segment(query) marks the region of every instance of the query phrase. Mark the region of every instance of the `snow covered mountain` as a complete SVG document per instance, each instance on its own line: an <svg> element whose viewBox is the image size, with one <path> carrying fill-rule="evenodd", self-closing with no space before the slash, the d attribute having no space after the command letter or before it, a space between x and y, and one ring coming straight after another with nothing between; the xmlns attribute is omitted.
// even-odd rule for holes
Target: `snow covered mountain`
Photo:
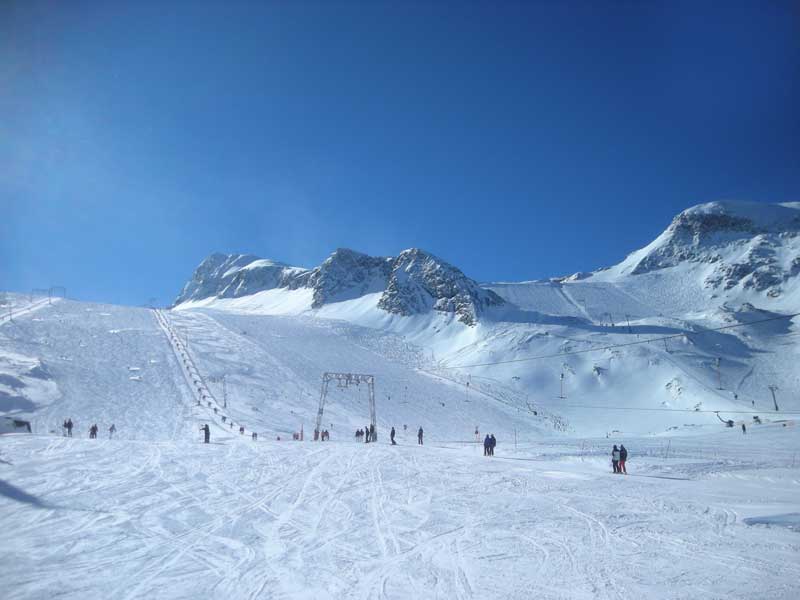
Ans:
<svg viewBox="0 0 800 600"><path fill-rule="evenodd" d="M235 256L215 259L221 266L211 272L202 265L174 307L180 312L208 309L252 316L298 316L341 321L400 336L421 351L425 370L494 395L517 406L534 406L559 416L577 430L606 431L615 428L651 432L686 423L682 414L636 412L642 409L733 409L771 406L768 385L788 390L797 385L794 364L800 353L793 337L797 319L710 334L707 329L779 317L800 311L800 203L770 205L714 202L684 210L654 241L613 267L545 281L477 284L458 269L421 250L407 250L392 258L372 257L349 250L337 250L320 266L310 271L280 265L278 274L270 279L256 276L261 259ZM602 413L575 408L572 404L585 406L624 405L627 412ZM659 346L646 341L664 335L678 337ZM623 348L602 350L619 343Z"/></svg>
<svg viewBox="0 0 800 600"><path fill-rule="evenodd" d="M800 202L769 205L749 203L713 202L689 208L677 215L667 229L648 246L629 255L623 262L608 271L616 278L630 274L634 276L680 266L702 274L703 287L723 292L730 290L763 292L767 297L776 298L793 289L800 270Z"/></svg>
<svg viewBox="0 0 800 600"><path fill-rule="evenodd" d="M453 314L460 322L472 326L487 308L503 304L503 300L492 291L483 289L459 270L436 256L419 249L405 250L396 257L374 257L348 249L338 249L319 266L311 270L295 267L249 255L234 255L212 254L201 263L176 300L175 305L210 299L238 298L273 289L295 290L305 288L312 291L310 309L318 309L327 304L345 301L380 292L377 307L387 312L404 316L409 316L434 311Z"/></svg>

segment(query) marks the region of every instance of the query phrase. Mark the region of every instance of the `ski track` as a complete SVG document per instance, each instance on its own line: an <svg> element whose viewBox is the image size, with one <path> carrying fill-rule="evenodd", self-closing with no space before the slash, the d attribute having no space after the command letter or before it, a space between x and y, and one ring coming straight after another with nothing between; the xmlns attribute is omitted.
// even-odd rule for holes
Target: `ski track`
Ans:
<svg viewBox="0 0 800 600"><path fill-rule="evenodd" d="M14 456L14 465L2 471L14 485L43 500L44 509L0 495L1 558L7 564L5 598L40 597L55 584L60 598L93 597L101 593L126 600L149 597L185 597L199 592L217 598L458 598L650 598L711 597L790 597L798 588L800 541L793 532L744 525L733 510L694 492L705 480L660 480L611 476L593 463L578 462L578 470L553 458L530 462L491 460L467 450L331 442L325 444L258 442L233 437L227 445L53 438L49 436L7 436L0 441L4 456ZM749 582L755 579L771 582L757 592ZM711 478L708 484L736 480Z"/></svg>

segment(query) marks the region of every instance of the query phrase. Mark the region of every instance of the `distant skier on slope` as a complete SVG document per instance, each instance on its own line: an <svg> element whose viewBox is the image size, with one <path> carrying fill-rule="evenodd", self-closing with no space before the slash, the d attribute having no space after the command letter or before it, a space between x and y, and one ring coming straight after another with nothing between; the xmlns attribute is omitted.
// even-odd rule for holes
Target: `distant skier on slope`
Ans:
<svg viewBox="0 0 800 600"><path fill-rule="evenodd" d="M72 418L68 418L67 423L66 421L67 433L68 437L72 437L72 432L74 425L71 419Z"/></svg>
<svg viewBox="0 0 800 600"><path fill-rule="evenodd" d="M370 438L370 431L369 426L366 426L364 430L365 432L365 443L369 443L371 441Z"/></svg>
<svg viewBox="0 0 800 600"><path fill-rule="evenodd" d="M376 425L372 424L371 423L369 431L370 439L371 442L375 442L377 439L376 435L375 426Z"/></svg>
<svg viewBox="0 0 800 600"><path fill-rule="evenodd" d="M621 443L619 452L620 454L620 458L618 468L619 473L627 474L626 467L626 461L628 456L628 452L626 448Z"/></svg>
<svg viewBox="0 0 800 600"><path fill-rule="evenodd" d="M63 436L66 437L67 435L67 431L68 427L67 424L67 420L64 420L63 425L62 423Z"/></svg>
<svg viewBox="0 0 800 600"><path fill-rule="evenodd" d="M390 433L391 446L392 445L396 445L395 439L396 431L395 433L395 428L392 426Z"/></svg>
<svg viewBox="0 0 800 600"><path fill-rule="evenodd" d="M490 456L494 456L494 451L497 444L497 441L493 433L490 436Z"/></svg>
<svg viewBox="0 0 800 600"><path fill-rule="evenodd" d="M89 434L90 439L96 439L98 430L98 425L94 424L90 427L89 432L90 436Z"/></svg>
<svg viewBox="0 0 800 600"><path fill-rule="evenodd" d="M112 424L108 431L109 431L109 439L113 439L113 436L116 431L115 423L114 425L112 422Z"/></svg>
<svg viewBox="0 0 800 600"><path fill-rule="evenodd" d="M485 438L484 439L484 456L488 456L490 455L490 451L491 441L489 434L486 434Z"/></svg>
<svg viewBox="0 0 800 600"><path fill-rule="evenodd" d="M423 438L424 432L422 427L420 425L418 432L418 445L423 445Z"/></svg>
<svg viewBox="0 0 800 600"><path fill-rule="evenodd" d="M208 424L204 424L200 429L204 434L204 443L207 443L206 444L210 443L210 429Z"/></svg>
<svg viewBox="0 0 800 600"><path fill-rule="evenodd" d="M615 444L612 451L612 463L613 473L619 473L619 468L620 452L617 446Z"/></svg>
<svg viewBox="0 0 800 600"><path fill-rule="evenodd" d="M742 423L741 426L743 434L746 434L746 427L745 423Z"/></svg>

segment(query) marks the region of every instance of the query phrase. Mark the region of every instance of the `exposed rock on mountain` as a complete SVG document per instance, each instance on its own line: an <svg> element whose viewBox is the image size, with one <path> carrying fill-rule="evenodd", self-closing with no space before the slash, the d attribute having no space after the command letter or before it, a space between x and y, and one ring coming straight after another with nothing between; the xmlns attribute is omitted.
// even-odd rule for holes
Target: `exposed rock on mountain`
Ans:
<svg viewBox="0 0 800 600"><path fill-rule="evenodd" d="M403 315L417 314L431 309L442 312L450 312L456 314L459 320L469 325L475 324L482 311L488 307L502 304L503 300L494 292L480 288L474 281L466 277L461 271L437 257L418 249L411 249L403 252L393 261L391 275L386 290L377 305L386 311Z"/></svg>
<svg viewBox="0 0 800 600"><path fill-rule="evenodd" d="M781 294L781 284L800 273L800 202L768 205L748 203L712 202L687 209L678 215L666 230L653 243L629 256L620 272L637 275L676 266L682 263L704 263L711 266L704 280L707 287L728 290L740 285L743 290L751 289L775 297Z"/></svg>
<svg viewBox="0 0 800 600"><path fill-rule="evenodd" d="M210 298L235 298L277 288L297 289L308 288L313 290L312 308L319 308L327 304L361 297L367 294L382 292L377 306L388 312L408 316L433 310L456 315L458 320L468 325L474 325L480 315L487 307L502 304L503 300L492 291L482 289L455 267L427 252L417 249L406 250L397 257L373 257L348 249L338 249L319 266L311 270L294 267L249 255L234 255L212 254L201 263L176 300L175 305L189 301Z"/></svg>

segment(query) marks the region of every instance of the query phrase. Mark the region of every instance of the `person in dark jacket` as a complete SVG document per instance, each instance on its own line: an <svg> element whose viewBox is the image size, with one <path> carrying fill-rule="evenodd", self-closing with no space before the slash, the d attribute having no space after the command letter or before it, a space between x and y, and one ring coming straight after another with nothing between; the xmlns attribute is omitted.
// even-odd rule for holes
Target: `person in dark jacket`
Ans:
<svg viewBox="0 0 800 600"><path fill-rule="evenodd" d="M618 467L618 472L625 474L627 474L625 465L627 460L628 452L624 445L620 445L620 457Z"/></svg>
<svg viewBox="0 0 800 600"><path fill-rule="evenodd" d="M418 432L418 445L423 445L423 438L424 432L422 427L420 425Z"/></svg>
<svg viewBox="0 0 800 600"><path fill-rule="evenodd" d="M745 423L742 423L741 426L743 434L746 434L746 427Z"/></svg>
<svg viewBox="0 0 800 600"><path fill-rule="evenodd" d="M208 444L209 442L210 444L210 429L208 425L209 424L204 424L204 426L200 428L204 433L204 443Z"/></svg>
<svg viewBox="0 0 800 600"><path fill-rule="evenodd" d="M489 456L490 454L491 439L489 435L490 434L487 434L484 439L484 456Z"/></svg>
<svg viewBox="0 0 800 600"><path fill-rule="evenodd" d="M376 439L376 434L375 425L371 424L369 429L370 435L370 440L371 442L375 442L377 438Z"/></svg>
<svg viewBox="0 0 800 600"><path fill-rule="evenodd" d="M494 456L494 452L497 442L495 437L494 434L491 434L490 439L490 456Z"/></svg>
<svg viewBox="0 0 800 600"><path fill-rule="evenodd" d="M74 426L72 421L69 417L66 423L68 437L72 437L72 431Z"/></svg>
<svg viewBox="0 0 800 600"><path fill-rule="evenodd" d="M369 443L370 441L370 430L369 426L366 426L364 430L365 432L365 443Z"/></svg>
<svg viewBox="0 0 800 600"><path fill-rule="evenodd" d="M109 439L112 439L114 434L116 431L115 423L114 425L113 422L109 429Z"/></svg>
<svg viewBox="0 0 800 600"><path fill-rule="evenodd" d="M612 467L614 473L619 473L619 468L620 452L617 446L614 444L612 452Z"/></svg>
<svg viewBox="0 0 800 600"><path fill-rule="evenodd" d="M94 423L90 428L89 433L90 431L90 439L96 439L98 430L98 426Z"/></svg>
<svg viewBox="0 0 800 600"><path fill-rule="evenodd" d="M391 446L392 445L396 445L395 439L396 431L395 433L395 428L392 426L390 433Z"/></svg>

